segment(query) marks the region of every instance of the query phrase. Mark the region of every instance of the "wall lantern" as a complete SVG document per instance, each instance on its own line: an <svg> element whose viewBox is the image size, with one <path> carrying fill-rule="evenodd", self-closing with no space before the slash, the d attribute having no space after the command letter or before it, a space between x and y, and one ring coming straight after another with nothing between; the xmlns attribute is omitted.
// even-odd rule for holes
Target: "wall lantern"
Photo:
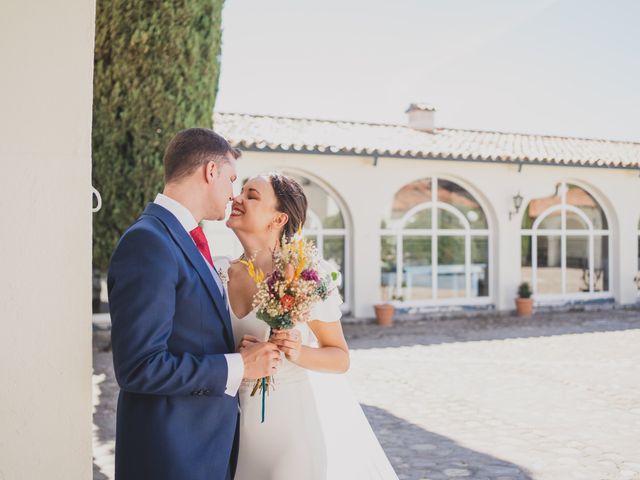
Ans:
<svg viewBox="0 0 640 480"><path fill-rule="evenodd" d="M519 191L518 194L513 197L513 201L514 209L516 211L510 211L509 214L509 220L511 220L513 215L519 214L518 213L522 205L523 199L523 198Z"/></svg>

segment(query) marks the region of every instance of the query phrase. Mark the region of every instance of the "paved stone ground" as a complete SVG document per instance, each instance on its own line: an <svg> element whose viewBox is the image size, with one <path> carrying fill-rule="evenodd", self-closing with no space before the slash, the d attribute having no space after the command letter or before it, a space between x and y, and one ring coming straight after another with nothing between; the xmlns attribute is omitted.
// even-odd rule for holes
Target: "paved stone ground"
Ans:
<svg viewBox="0 0 640 480"><path fill-rule="evenodd" d="M510 317L451 319L405 323L386 329L371 325L344 325L352 351L351 383L371 423L400 478L411 479L572 480L639 480L640 472L640 311L613 310L601 312L543 314L524 320ZM104 350L109 334L98 332L94 337L95 432L94 439L94 479L113 479L113 442L116 387L112 377L110 352Z"/></svg>

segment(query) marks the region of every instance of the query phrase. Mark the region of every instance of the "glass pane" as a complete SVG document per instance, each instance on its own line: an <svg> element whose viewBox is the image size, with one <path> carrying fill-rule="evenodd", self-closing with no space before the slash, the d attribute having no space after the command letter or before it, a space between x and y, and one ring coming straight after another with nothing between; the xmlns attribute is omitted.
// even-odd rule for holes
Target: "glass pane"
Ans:
<svg viewBox="0 0 640 480"><path fill-rule="evenodd" d="M417 180L408 184L403 187L395 194L394 199L389 211L384 213L381 228L398 228L398 221L412 208L422 203L431 202L432 198L431 188L432 180L428 178Z"/></svg>
<svg viewBox="0 0 640 480"><path fill-rule="evenodd" d="M438 236L438 287L437 298L447 298L466 297L465 272L465 241L464 237L458 236Z"/></svg>
<svg viewBox="0 0 640 480"><path fill-rule="evenodd" d="M589 292L589 239L585 236L567 236L566 241L566 293L578 293Z"/></svg>
<svg viewBox="0 0 640 480"><path fill-rule="evenodd" d="M384 301L390 300L395 293L397 266L397 241L395 236L381 236L381 277L380 281L381 295L381 299Z"/></svg>
<svg viewBox="0 0 640 480"><path fill-rule="evenodd" d="M588 229L589 227L585 222L583 218L574 212L568 211L566 213L566 229Z"/></svg>
<svg viewBox="0 0 640 480"><path fill-rule="evenodd" d="M472 237L471 242L471 297L484 297L489 296L489 262L488 258L489 254L489 243L487 237Z"/></svg>
<svg viewBox="0 0 640 480"><path fill-rule="evenodd" d="M537 236L537 285L536 294L562 294L561 275L561 240L560 236Z"/></svg>
<svg viewBox="0 0 640 480"><path fill-rule="evenodd" d="M331 196L321 186L309 179L298 174L287 172L283 172L285 175L294 179L302 186L308 201L308 208L316 214L324 228L344 228L344 221L339 206Z"/></svg>
<svg viewBox="0 0 640 480"><path fill-rule="evenodd" d="M304 235L304 237L314 243L315 244L317 248L317 236L315 235ZM322 252L317 252L321 255L322 255Z"/></svg>
<svg viewBox="0 0 640 480"><path fill-rule="evenodd" d="M402 294L405 300L419 300L432 299L432 280L431 253L432 237L415 237L407 236L403 238L403 273Z"/></svg>
<svg viewBox="0 0 640 480"><path fill-rule="evenodd" d="M538 227L540 229L550 229L559 230L562 228L561 221L561 212L562 211L558 210L551 213L542 220Z"/></svg>
<svg viewBox="0 0 640 480"><path fill-rule="evenodd" d="M523 217L522 228L525 229L531 229L534 222L539 217L549 208L553 206L561 203L561 198L559 194L560 183L556 187L556 191L551 195L547 197L531 200L527 206Z"/></svg>
<svg viewBox="0 0 640 480"><path fill-rule="evenodd" d="M345 276L345 240L344 236L325 236L323 243L323 258L339 270L342 275L342 282L340 286L340 293L344 299L344 290L347 280Z"/></svg>
<svg viewBox="0 0 640 480"><path fill-rule="evenodd" d="M599 292L609 292L609 262L608 255L609 251L608 244L608 236L594 236L594 291Z"/></svg>
<svg viewBox="0 0 640 480"><path fill-rule="evenodd" d="M439 208L438 211L438 228L443 229L465 229L465 225L452 213L443 209Z"/></svg>
<svg viewBox="0 0 640 480"><path fill-rule="evenodd" d="M581 209L590 219L595 229L604 230L608 229L606 217L603 210L594 198L587 192L578 186L572 185L568 185L567 196L567 204L575 206Z"/></svg>
<svg viewBox="0 0 640 480"><path fill-rule="evenodd" d="M415 214L409 218L407 222L403 228L408 229L431 229L432 212L430 208L419 211Z"/></svg>
<svg viewBox="0 0 640 480"><path fill-rule="evenodd" d="M340 212L327 215L323 220L323 227L327 229L339 229L344 228L344 223L342 215ZM336 203L331 200L336 209L338 207Z"/></svg>
<svg viewBox="0 0 640 480"><path fill-rule="evenodd" d="M532 236L521 236L521 282L527 282L531 289L533 284L532 281L533 280L532 273Z"/></svg>
<svg viewBox="0 0 640 480"><path fill-rule="evenodd" d="M477 201L470 193L456 183L446 180L438 180L438 200L451 205L462 212L462 213L469 221L472 229L488 229L485 214ZM451 228L462 228L460 227L448 227Z"/></svg>

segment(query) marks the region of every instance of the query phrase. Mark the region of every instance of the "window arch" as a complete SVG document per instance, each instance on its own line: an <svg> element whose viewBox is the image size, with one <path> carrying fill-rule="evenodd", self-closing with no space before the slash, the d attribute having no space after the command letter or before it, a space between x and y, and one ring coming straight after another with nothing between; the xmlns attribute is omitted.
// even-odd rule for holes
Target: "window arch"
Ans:
<svg viewBox="0 0 640 480"><path fill-rule="evenodd" d="M521 232L522 260L522 280L531 283L535 296L549 297L594 296L609 292L609 268L610 232L605 212L595 198L584 189L576 185L562 181L556 185L555 192L550 196L531 200L524 213Z"/></svg>
<svg viewBox="0 0 640 480"><path fill-rule="evenodd" d="M414 181L404 186L395 194L393 202L388 210L384 212L381 224L381 295L383 299L403 301L410 306L426 305L436 303L469 303L489 301L489 247L490 235L486 215L480 204L465 188L449 180L432 177Z"/></svg>

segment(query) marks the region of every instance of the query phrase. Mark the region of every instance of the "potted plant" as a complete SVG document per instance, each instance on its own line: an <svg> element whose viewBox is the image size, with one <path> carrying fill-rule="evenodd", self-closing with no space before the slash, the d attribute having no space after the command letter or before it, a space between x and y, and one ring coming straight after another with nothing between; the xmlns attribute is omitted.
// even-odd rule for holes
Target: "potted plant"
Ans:
<svg viewBox="0 0 640 480"><path fill-rule="evenodd" d="M533 309L533 299L531 298L532 292L529 283L524 282L519 285L518 291L518 298L516 298L516 305L517 315L521 317L527 317L532 315Z"/></svg>
<svg viewBox="0 0 640 480"><path fill-rule="evenodd" d="M386 302L386 303L375 304L374 307L377 323L380 326L387 327L393 325L393 320L395 309L394 305L390 303Z"/></svg>

